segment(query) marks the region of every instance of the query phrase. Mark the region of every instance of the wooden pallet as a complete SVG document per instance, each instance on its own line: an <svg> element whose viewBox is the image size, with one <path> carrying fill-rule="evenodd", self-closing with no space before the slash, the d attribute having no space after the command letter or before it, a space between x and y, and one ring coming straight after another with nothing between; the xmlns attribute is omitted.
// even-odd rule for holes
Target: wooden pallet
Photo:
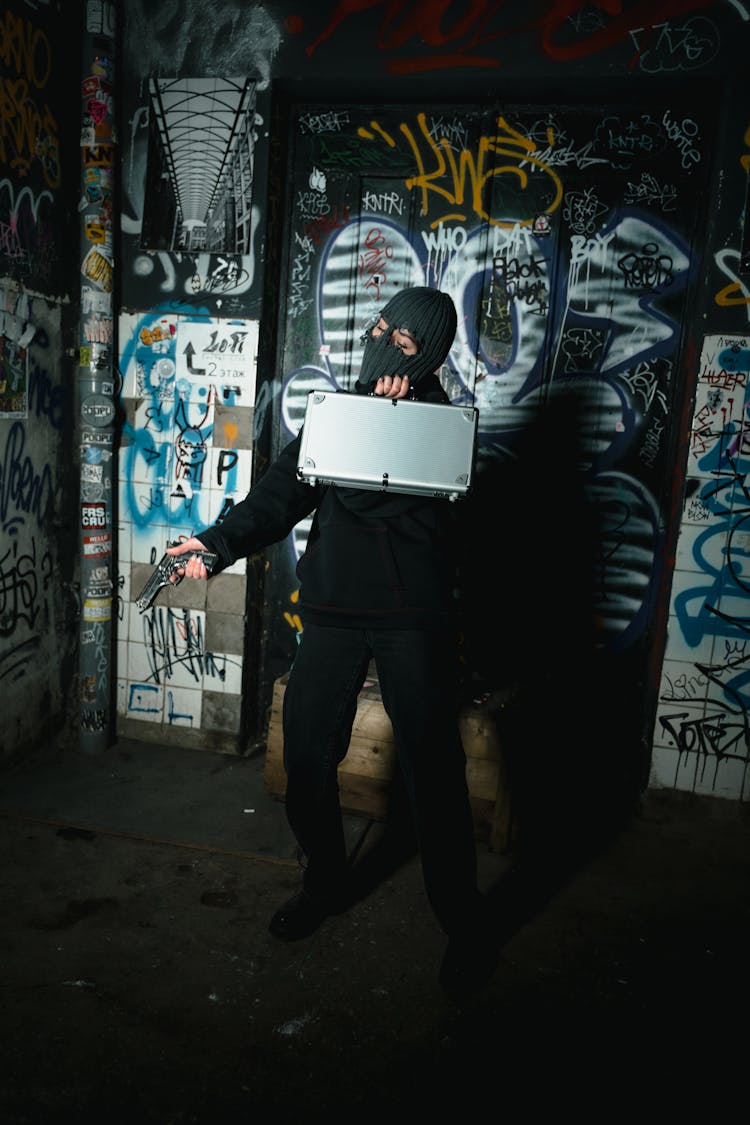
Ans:
<svg viewBox="0 0 750 1125"><path fill-rule="evenodd" d="M477 702L465 707L460 714L460 729L467 760L467 780L476 838L487 843L491 851L504 852L510 847L512 831L511 803L505 759L497 723L498 704L490 698L485 702ZM381 821L386 818L392 778L396 763L392 727L383 707L377 681L371 678L361 692L348 752L338 771L341 808L346 814ZM265 788L274 798L283 799L286 787L286 776L283 765L282 704L288 678L287 674L275 681L268 730L264 775Z"/></svg>

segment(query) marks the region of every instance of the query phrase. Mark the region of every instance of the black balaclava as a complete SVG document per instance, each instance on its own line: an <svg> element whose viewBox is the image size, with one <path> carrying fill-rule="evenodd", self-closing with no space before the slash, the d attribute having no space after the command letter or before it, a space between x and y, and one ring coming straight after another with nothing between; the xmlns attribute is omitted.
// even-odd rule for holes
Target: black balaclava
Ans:
<svg viewBox="0 0 750 1125"><path fill-rule="evenodd" d="M412 387L416 387L420 380L436 371L446 359L453 342L457 325L457 316L453 301L447 293L428 287L412 287L399 292L382 308L380 315L388 325L388 330L374 338L370 329L364 336L365 343L359 377L355 389L360 393L370 393L379 377L389 375L408 376ZM417 341L420 350L413 356L404 355L401 350L391 344L391 331L398 328L408 330Z"/></svg>

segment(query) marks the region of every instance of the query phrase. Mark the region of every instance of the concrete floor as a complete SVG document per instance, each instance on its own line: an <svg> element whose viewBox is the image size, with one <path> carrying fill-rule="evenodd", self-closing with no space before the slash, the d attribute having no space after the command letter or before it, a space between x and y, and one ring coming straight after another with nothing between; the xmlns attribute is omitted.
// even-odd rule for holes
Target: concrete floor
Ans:
<svg viewBox="0 0 750 1125"><path fill-rule="evenodd" d="M63 1122L149 1125L330 1120L382 1121L385 1113L470 1120L523 1107L535 1118L545 1111L619 1117L627 1109L696 1110L704 1099L714 1119L732 1106L745 1074L750 935L750 822L748 810L724 801L649 790L632 817L595 849L562 863L564 830L528 865L479 845L480 877L504 932L498 968L483 993L463 1002L445 999L436 980L444 942L424 898L418 861L379 825L347 817L347 836L367 890L357 904L301 943L285 946L267 934L268 917L298 886L299 872L282 805L264 791L262 755L249 759L122 740L101 756L50 752L4 774L0 799L2 975L0 1118L5 1125Z"/></svg>

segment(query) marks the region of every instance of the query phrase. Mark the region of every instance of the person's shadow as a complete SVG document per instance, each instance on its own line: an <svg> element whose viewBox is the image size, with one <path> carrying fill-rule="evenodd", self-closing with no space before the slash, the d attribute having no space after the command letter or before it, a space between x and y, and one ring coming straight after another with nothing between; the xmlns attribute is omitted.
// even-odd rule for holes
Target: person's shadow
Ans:
<svg viewBox="0 0 750 1125"><path fill-rule="evenodd" d="M477 696L498 691L507 701L497 715L507 771L512 821L507 870L487 894L492 922L499 945L547 905L553 895L623 829L638 807L642 768L639 729L638 678L626 659L609 657L597 645L593 595L599 542L596 515L586 502L577 449L578 404L568 393L529 426L512 459L486 459L479 465L472 494L462 503L461 521L462 699L466 703ZM405 787L397 769L392 784L388 818L352 856L352 900L362 899L415 855L417 849Z"/></svg>
<svg viewBox="0 0 750 1125"><path fill-rule="evenodd" d="M639 696L642 692L630 658L610 656L599 645L594 596L602 547L600 518L587 499L579 449L579 402L569 391L548 405L519 441L513 460L486 460L478 468L476 486L464 511L462 580L468 681L482 689L504 688L510 699L498 714L499 731L505 754L513 822L509 869L488 895L499 938L506 938L543 907L563 884L617 836L637 810L643 771Z"/></svg>

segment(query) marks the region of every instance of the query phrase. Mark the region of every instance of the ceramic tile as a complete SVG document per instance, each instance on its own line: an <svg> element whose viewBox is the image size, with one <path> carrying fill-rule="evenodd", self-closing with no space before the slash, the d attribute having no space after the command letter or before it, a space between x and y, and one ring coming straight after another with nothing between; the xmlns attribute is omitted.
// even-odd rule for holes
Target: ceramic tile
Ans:
<svg viewBox="0 0 750 1125"><path fill-rule="evenodd" d="M174 687L170 685L165 690L164 723L169 726L185 726L197 728L201 726L202 702L202 692L198 690L189 690L184 688Z"/></svg>
<svg viewBox="0 0 750 1125"><path fill-rule="evenodd" d="M715 755L710 755L703 760L697 772L695 787L695 792L701 795L736 799L738 793L742 791L748 768L747 761L738 760L729 758L717 759Z"/></svg>
<svg viewBox="0 0 750 1125"><path fill-rule="evenodd" d="M132 561L147 564L154 567L164 554L168 537L168 526L160 523L143 527L134 527L132 538Z"/></svg>
<svg viewBox="0 0 750 1125"><path fill-rule="evenodd" d="M201 688L203 676L205 626L205 612L201 610L177 607L165 611L161 656L165 676L178 687L193 688Z"/></svg>
<svg viewBox="0 0 750 1125"><path fill-rule="evenodd" d="M680 756L676 749L658 746L654 748L651 761L649 780L649 787L657 788L675 789L681 769Z"/></svg>
<svg viewBox="0 0 750 1125"><path fill-rule="evenodd" d="M179 484L175 484L170 490L168 499L169 507L169 522L171 526L189 530L191 535L194 528L204 527L208 525L209 489L204 487L193 487L192 483L185 481Z"/></svg>
<svg viewBox="0 0 750 1125"><path fill-rule="evenodd" d="M710 575L720 574L727 564L727 548L729 527L725 517L714 517L710 524L700 529L689 525L684 528L685 534L679 537L685 540L685 566L679 568L697 572L704 572Z"/></svg>
<svg viewBox="0 0 750 1125"><path fill-rule="evenodd" d="M722 636L727 637L740 644L750 641L750 600L747 589L728 579L719 591L716 600L710 603L721 615L721 620L714 622L714 630L718 637Z"/></svg>
<svg viewBox="0 0 750 1125"><path fill-rule="evenodd" d="M117 557L120 563L126 562L130 563L132 544L131 540L132 530L132 524L129 519L120 518L117 527Z"/></svg>
<svg viewBox="0 0 750 1125"><path fill-rule="evenodd" d="M220 518L225 516L234 504L243 499L245 494L228 495L223 490L216 488L209 489L208 498L207 518L206 527L215 524Z"/></svg>
<svg viewBox="0 0 750 1125"><path fill-rule="evenodd" d="M118 677L116 681L116 709L119 716L126 716L127 712L128 684L126 679Z"/></svg>
<svg viewBox="0 0 750 1125"><path fill-rule="evenodd" d="M675 570L702 573L711 566L716 566L716 546L713 541L720 538L722 547L725 535L717 535L711 526L714 521L713 519L700 524L683 522L678 537L675 555ZM718 556L718 567L723 566L723 556Z"/></svg>
<svg viewBox="0 0 750 1125"><path fill-rule="evenodd" d="M124 679L128 676L127 675L128 647L127 637L118 635L116 641L117 676ZM119 622L121 628L125 622Z"/></svg>
<svg viewBox="0 0 750 1125"><path fill-rule="evenodd" d="M209 654L206 663L203 682L204 688L213 692L240 695L242 690L242 656L229 654Z"/></svg>
<svg viewBox="0 0 750 1125"><path fill-rule="evenodd" d="M689 623L687 637L683 625L683 618L672 615L668 618L666 645L663 665L666 668L670 662L685 663L694 668L697 663L704 664L711 662L714 646L714 633L703 627L703 621Z"/></svg>
<svg viewBox="0 0 750 1125"><path fill-rule="evenodd" d="M222 574L231 574L244 575L247 573L248 561L246 558L241 558L229 567L225 568L222 572Z"/></svg>
<svg viewBox="0 0 750 1125"><path fill-rule="evenodd" d="M679 701L681 702L659 701L655 719L652 742L654 746L669 747L685 752L699 749L701 736L700 732L706 704L704 700L696 700L695 702Z"/></svg>
<svg viewBox="0 0 750 1125"><path fill-rule="evenodd" d="M701 527L709 524L714 517L714 513L704 495L706 484L705 480L695 477L688 477L685 486L685 499L683 505L680 536L684 530L686 526L693 524Z"/></svg>
<svg viewBox="0 0 750 1125"><path fill-rule="evenodd" d="M150 684L157 683L161 678L157 673L151 651L146 644L130 639L127 644L127 652L126 656L127 664L122 670L128 680L135 680Z"/></svg>
<svg viewBox="0 0 750 1125"><path fill-rule="evenodd" d="M128 602L132 600L130 591L131 589L131 576L132 568L130 560L130 555L126 559L122 559L118 562L117 573L117 596L120 602Z"/></svg>
<svg viewBox="0 0 750 1125"><path fill-rule="evenodd" d="M141 614L136 607L133 601L126 605L125 609L127 617L128 634L128 640L145 643L149 634L146 624L146 620L147 614Z"/></svg>
<svg viewBox="0 0 750 1125"><path fill-rule="evenodd" d="M693 708L704 705L709 695L709 679L693 662L673 659L665 659L662 668L658 702L672 705L679 710L686 704Z"/></svg>
<svg viewBox="0 0 750 1125"><path fill-rule="evenodd" d="M235 450L222 447L215 447L210 450L208 460L208 475L211 489L236 498L244 498L250 488L252 467L252 451L244 449Z"/></svg>
<svg viewBox="0 0 750 1125"><path fill-rule="evenodd" d="M205 659L203 651L196 648L191 651L182 649L171 656L164 670L165 681L171 688L182 689L202 690L204 682L204 671Z"/></svg>
<svg viewBox="0 0 750 1125"><path fill-rule="evenodd" d="M700 377L697 382L691 431L695 431L716 436L741 428L744 417L746 390L744 384L744 376L738 380L734 377L727 381L724 373L716 371L708 378Z"/></svg>
<svg viewBox="0 0 750 1125"><path fill-rule="evenodd" d="M670 594L670 617L676 618L688 644L697 644L703 633L713 633L715 629L715 621L705 606L717 606L722 595L722 574L713 575L691 571L675 571L672 577L672 586Z"/></svg>
<svg viewBox="0 0 750 1125"><path fill-rule="evenodd" d="M153 683L144 683L128 680L125 717L153 723L162 723L164 704L164 687Z"/></svg>

